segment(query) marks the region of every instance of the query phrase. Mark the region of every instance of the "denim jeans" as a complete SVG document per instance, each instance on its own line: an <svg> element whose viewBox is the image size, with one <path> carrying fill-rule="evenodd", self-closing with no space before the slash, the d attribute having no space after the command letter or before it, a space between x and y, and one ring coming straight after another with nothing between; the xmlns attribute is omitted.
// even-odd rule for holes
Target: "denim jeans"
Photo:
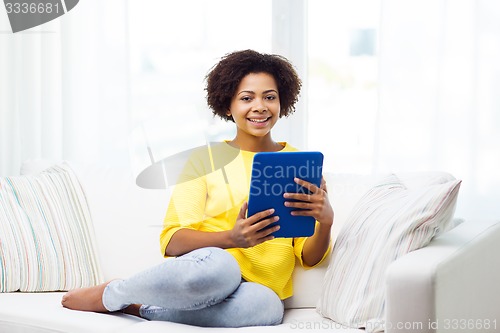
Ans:
<svg viewBox="0 0 500 333"><path fill-rule="evenodd" d="M256 283L242 281L240 270L238 264L232 255L222 249L209 247L196 250L182 256L168 259L163 263L124 280L114 280L108 284L104 291L102 299L105 307L110 311L117 311L123 309L131 304L143 304L140 309L141 317L151 320L161 320L207 327L232 327L273 325L281 323L284 311L283 303L274 291L267 287Z"/></svg>

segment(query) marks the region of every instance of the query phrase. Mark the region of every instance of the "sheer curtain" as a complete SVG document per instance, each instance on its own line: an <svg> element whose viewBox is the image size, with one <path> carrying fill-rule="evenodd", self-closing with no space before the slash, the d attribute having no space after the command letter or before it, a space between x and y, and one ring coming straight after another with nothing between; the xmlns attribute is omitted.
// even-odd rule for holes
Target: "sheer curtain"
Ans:
<svg viewBox="0 0 500 333"><path fill-rule="evenodd" d="M500 2L495 0L316 0L309 2L308 91L308 148L325 152L326 167L336 172L361 173L407 172L426 170L440 170L449 172L463 181L456 214L464 217L497 218L500 214L500 88Z"/></svg>
<svg viewBox="0 0 500 333"><path fill-rule="evenodd" d="M500 215L498 204L500 200L500 60L500 22L497 17L500 12L500 2L493 0L415 0L411 1L383 0L381 10L379 69L379 106L376 121L373 167L375 171L420 170L445 170L463 180L457 214L467 217L496 218Z"/></svg>
<svg viewBox="0 0 500 333"><path fill-rule="evenodd" d="M22 160L38 158L125 166L136 174L150 162L145 141L151 146L157 161L174 152L203 143L207 137L211 140L231 139L235 127L213 117L205 102L204 77L210 68L225 54L237 50L252 48L262 52L272 52L273 30L277 25L272 24L272 5L286 0L257 0L250 9L247 3L228 0L188 0L181 2L154 0L141 1L115 0L103 1L87 0L81 2L70 12L60 18L28 31L12 34L6 15L0 15L0 175L18 174ZM251 24L244 23L251 16Z"/></svg>
<svg viewBox="0 0 500 333"><path fill-rule="evenodd" d="M105 164L129 163L128 139L129 133L128 73L126 14L125 2L118 0L107 1L87 0L80 3L75 9L60 18L28 31L11 34L6 14L0 16L0 135L0 175L16 175L23 160L38 158L57 160L70 160L79 162L99 161Z"/></svg>
<svg viewBox="0 0 500 333"><path fill-rule="evenodd" d="M180 152L215 141L230 139L234 136L235 126L214 116L206 104L206 95L204 78L212 66L224 55L235 50L252 49L262 52L271 52L272 40L272 2L268 0L254 0L250 11L247 3L230 0L185 0L181 2L158 0L145 0L141 1L129 0L130 63L132 138L130 145L132 152L133 171L136 175L151 164L151 156L156 162ZM252 24L244 24L248 17L252 16ZM255 7L260 14L255 15Z"/></svg>
<svg viewBox="0 0 500 333"><path fill-rule="evenodd" d="M248 47L285 54L295 62L305 81L301 105L296 115L280 124L275 137L290 141L301 148L324 150L329 168L339 172L368 172L446 170L463 180L458 214L464 216L499 217L500 183L500 96L500 43L499 2L495 0L316 0L312 1L260 0L249 13L247 3L224 0L182 2L182 6L163 1L85 0L66 15L40 27L12 35L6 14L0 13L0 175L16 175L23 160L31 158L61 159L126 166L131 164L131 134L143 120L157 119L159 115L178 130L190 117L181 117L186 109L194 114L204 112L203 76L223 53ZM170 18L182 18L175 28L146 9L154 5L165 7ZM207 118L217 134L227 134L227 128ZM148 139L166 143L162 129L158 137ZM249 14L253 24L243 24Z"/></svg>

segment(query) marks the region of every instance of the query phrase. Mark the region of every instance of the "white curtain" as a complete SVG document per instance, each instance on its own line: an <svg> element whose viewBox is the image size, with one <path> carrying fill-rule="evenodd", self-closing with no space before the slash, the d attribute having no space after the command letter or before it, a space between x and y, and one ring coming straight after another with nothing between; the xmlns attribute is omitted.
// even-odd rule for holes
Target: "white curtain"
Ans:
<svg viewBox="0 0 500 333"><path fill-rule="evenodd" d="M55 20L36 28L14 34L10 33L10 26L6 15L0 15L0 133L0 175L17 175L21 164L26 159L72 160L79 162L99 161L104 164L129 163L128 140L129 136L128 69L127 31L126 27L127 11L126 2L118 0L108 1L86 0L80 2L73 10Z"/></svg>
<svg viewBox="0 0 500 333"><path fill-rule="evenodd" d="M379 21L377 52L371 59L378 63L378 94L357 95L357 89L343 94L343 102L333 108L343 90L333 91L317 89L316 81L303 77L310 89L303 93L309 107L309 115L303 119L313 125L307 128L292 126L295 135L309 139L311 148L320 148L333 157L336 171L343 162L351 170L371 170L375 172L429 170L445 170L464 180L457 214L466 217L496 217L500 216L500 99L500 34L500 0L380 0L380 12L364 5L352 9L349 2L335 1L336 11L318 10L323 16L309 19L305 26L324 37L320 43L309 42L309 56L313 47L318 57L326 53L327 58L343 45L336 45L335 32L328 28L333 16L337 21L343 7L351 8L349 15L353 20L372 15L366 22ZM16 34L8 33L10 29L6 15L0 15L0 156L0 175L16 175L23 160L33 158L60 159L118 165L129 165L130 134L135 125L130 106L131 90L128 4L126 0L84 0L67 14L38 28ZM378 99L378 106L367 111L362 106L359 113L349 113L349 106L375 104ZM223 36L228 27L222 23L211 35ZM300 49L299 41L305 49L307 38L296 37L292 46ZM351 117L353 122L324 120L339 116ZM371 65L367 63L353 62L353 71L366 71L360 64ZM158 45L164 45L161 36L178 32L161 30ZM318 131L316 123L327 125L327 131ZM267 34L247 34L256 40ZM239 39L226 45L239 45L244 42ZM314 113L322 111L322 117L315 117ZM282 17L276 12L272 20Z"/></svg>
<svg viewBox="0 0 500 333"><path fill-rule="evenodd" d="M374 171L421 170L445 170L463 180L457 214L467 217L496 218L500 216L500 75L500 2L495 0L382 0L379 52L379 104L376 126L374 164Z"/></svg>

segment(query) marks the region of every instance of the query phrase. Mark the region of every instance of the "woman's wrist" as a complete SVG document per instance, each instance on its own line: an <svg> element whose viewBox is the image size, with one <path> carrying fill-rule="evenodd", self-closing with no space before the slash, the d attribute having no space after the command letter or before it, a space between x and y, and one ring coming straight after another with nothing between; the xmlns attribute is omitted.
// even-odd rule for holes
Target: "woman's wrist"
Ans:
<svg viewBox="0 0 500 333"><path fill-rule="evenodd" d="M222 231L221 234L222 238L222 242L224 245L223 249L224 248L226 249L230 248L234 248L237 247L235 241L232 236L232 230L228 230L226 231Z"/></svg>

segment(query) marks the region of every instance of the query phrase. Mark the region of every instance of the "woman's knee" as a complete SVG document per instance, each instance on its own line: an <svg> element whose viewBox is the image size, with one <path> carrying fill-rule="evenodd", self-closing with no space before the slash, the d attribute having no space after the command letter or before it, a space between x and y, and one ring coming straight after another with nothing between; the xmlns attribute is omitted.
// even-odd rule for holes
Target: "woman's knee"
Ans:
<svg viewBox="0 0 500 333"><path fill-rule="evenodd" d="M222 271L226 273L230 279L235 279L239 282L241 279L241 273L239 265L235 258L228 252L220 248L212 247L208 247L210 248L205 248L211 252L211 258L217 271Z"/></svg>
<svg viewBox="0 0 500 333"><path fill-rule="evenodd" d="M233 256L226 251L222 249L214 247L209 247L193 251L189 254L192 258L196 258L197 262L200 266L200 274L187 274L185 277L185 282L191 290L196 289L200 289L206 292L212 290L217 294L223 293L229 295L237 289L241 281L241 274L239 266Z"/></svg>

